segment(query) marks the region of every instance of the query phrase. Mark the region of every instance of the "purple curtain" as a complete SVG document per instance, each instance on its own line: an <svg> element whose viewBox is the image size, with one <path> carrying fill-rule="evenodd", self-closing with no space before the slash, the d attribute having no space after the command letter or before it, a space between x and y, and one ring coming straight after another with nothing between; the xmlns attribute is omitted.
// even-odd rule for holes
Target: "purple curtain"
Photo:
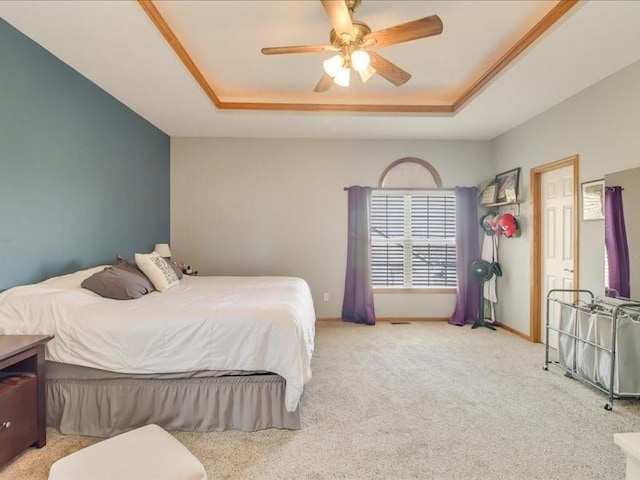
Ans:
<svg viewBox="0 0 640 480"><path fill-rule="evenodd" d="M614 186L605 188L605 245L608 257L609 283L609 287L617 292L621 297L630 298L630 277L629 254L624 216L622 193L623 189L619 186ZM615 296L615 291L610 293Z"/></svg>
<svg viewBox="0 0 640 480"><path fill-rule="evenodd" d="M477 192L476 187L455 187L456 207L456 244L457 278L457 295L456 304L453 314L449 320L449 323L460 326L466 323L473 323L477 319L480 290L479 292L479 283L470 276L470 266L472 262L480 258L480 252L478 231Z"/></svg>
<svg viewBox="0 0 640 480"><path fill-rule="evenodd" d="M345 285L342 312L342 319L346 321L371 325L375 325L375 317L371 271L370 201L371 197L371 187L352 186L348 190L348 246Z"/></svg>

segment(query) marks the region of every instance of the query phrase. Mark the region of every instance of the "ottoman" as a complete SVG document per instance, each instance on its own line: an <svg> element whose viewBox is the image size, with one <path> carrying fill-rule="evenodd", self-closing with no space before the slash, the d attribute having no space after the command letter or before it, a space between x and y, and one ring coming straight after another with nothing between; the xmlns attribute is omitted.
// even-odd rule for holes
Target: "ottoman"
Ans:
<svg viewBox="0 0 640 480"><path fill-rule="evenodd" d="M121 434L78 451L55 462L49 471L49 480L196 480L206 480L206 473L202 465L181 443L159 426L152 424Z"/></svg>

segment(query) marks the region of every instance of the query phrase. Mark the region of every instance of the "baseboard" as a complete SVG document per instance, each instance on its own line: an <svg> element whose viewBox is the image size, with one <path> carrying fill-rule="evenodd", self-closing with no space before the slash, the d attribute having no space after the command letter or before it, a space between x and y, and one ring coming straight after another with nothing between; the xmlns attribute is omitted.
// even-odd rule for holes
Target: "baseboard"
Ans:
<svg viewBox="0 0 640 480"><path fill-rule="evenodd" d="M502 329L516 335L529 341L531 341L531 339L529 335L523 333L518 330L514 329L514 328L499 322L494 323Z"/></svg>
<svg viewBox="0 0 640 480"><path fill-rule="evenodd" d="M450 319L447 317L377 317L376 322L438 322L448 321ZM330 322L343 321L342 318L334 317L320 317L315 319L318 322Z"/></svg>
<svg viewBox="0 0 640 480"><path fill-rule="evenodd" d="M447 317L379 317L375 319L378 322L444 322L450 319ZM495 325L506 331L522 338L528 341L531 341L530 336L519 331L509 326L496 321ZM343 322L342 318L336 317L319 317L315 319L318 322Z"/></svg>
<svg viewBox="0 0 640 480"><path fill-rule="evenodd" d="M382 322L439 322L448 321L450 317L378 317L375 321Z"/></svg>

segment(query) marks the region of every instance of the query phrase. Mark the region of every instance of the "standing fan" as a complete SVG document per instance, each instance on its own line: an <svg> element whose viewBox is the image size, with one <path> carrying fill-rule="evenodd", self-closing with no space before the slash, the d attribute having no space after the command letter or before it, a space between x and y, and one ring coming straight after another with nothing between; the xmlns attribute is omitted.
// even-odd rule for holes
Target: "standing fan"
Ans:
<svg viewBox="0 0 640 480"><path fill-rule="evenodd" d="M492 278L494 274L493 266L490 262L483 260L477 260L472 263L470 269L471 274L479 283L480 288L479 301L478 316L471 329L474 329L480 327L485 327L492 330L496 330L492 324L484 320L484 300L483 289L484 283Z"/></svg>

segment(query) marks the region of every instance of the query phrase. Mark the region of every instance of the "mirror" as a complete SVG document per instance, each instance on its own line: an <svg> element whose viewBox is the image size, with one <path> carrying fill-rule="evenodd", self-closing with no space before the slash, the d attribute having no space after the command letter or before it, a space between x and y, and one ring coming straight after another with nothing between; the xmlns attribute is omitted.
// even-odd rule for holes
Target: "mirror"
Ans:
<svg viewBox="0 0 640 480"><path fill-rule="evenodd" d="M640 299L640 224L637 220L636 208L640 201L640 167L627 170L621 171L605 175L605 187L611 187L618 186L622 187L622 198L624 214L624 219L629 255L630 287L630 292L629 297L633 299ZM607 214L605 206L605 217ZM605 272L606 277L609 272Z"/></svg>

